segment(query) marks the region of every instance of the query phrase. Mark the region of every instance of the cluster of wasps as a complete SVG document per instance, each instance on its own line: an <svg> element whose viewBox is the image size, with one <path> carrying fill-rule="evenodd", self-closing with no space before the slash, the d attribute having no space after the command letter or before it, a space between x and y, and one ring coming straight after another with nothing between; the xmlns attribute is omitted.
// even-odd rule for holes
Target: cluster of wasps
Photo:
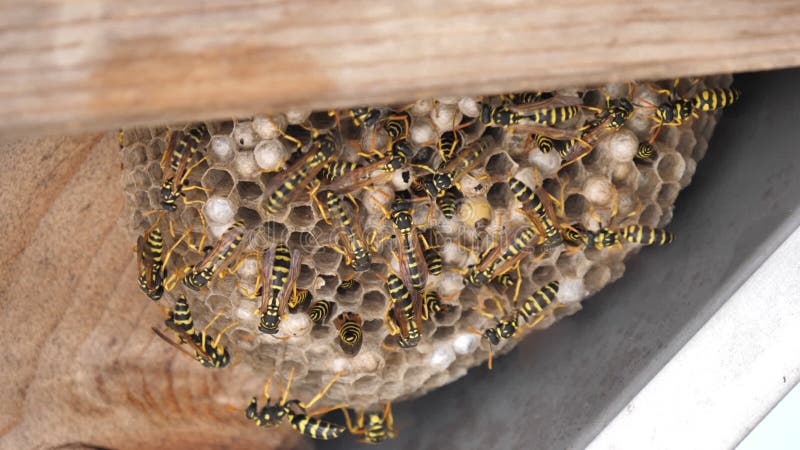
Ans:
<svg viewBox="0 0 800 450"><path fill-rule="evenodd" d="M592 152L597 143L621 129L638 108L646 112L653 123L649 139L641 142L634 160L644 165L657 159L653 144L664 127L679 126L703 113L724 108L739 99L739 91L732 88L707 88L687 96L676 95L677 81L671 90L648 85L648 89L666 98L658 105L630 95L614 98L606 94L603 108L586 107L583 94L566 95L549 92L526 92L495 97L479 103L479 116L464 118L425 146L411 140L411 117L406 108L364 107L326 113L337 125L324 130L308 123L280 129L283 140L295 149L292 159L275 175L266 195L265 214L279 216L294 202L312 200L323 219L337 231L337 242L330 247L342 255L353 275L339 286L347 290L369 272L382 279L389 299L384 324L391 338L382 345L386 351L402 351L420 345L423 322L451 310L455 304L428 286L428 275L438 276L446 270L458 270L466 287L478 289L493 282L514 287L513 310L507 311L496 297L479 298L478 312L494 319L495 325L483 330L467 327L489 343L491 369L491 348L517 335L523 324L533 327L558 307L559 280L551 280L520 301L521 262L563 251L573 252L588 248L603 250L631 244L664 246L674 240L671 232L642 225L590 229L568 221L563 212L563 198L556 198L543 188L541 180L535 187L509 175L505 181L528 225L499 234L485 251L471 255L473 263L464 269L446 268L431 225L435 217L454 218L463 195L461 182L502 142L505 133L522 133L536 146L529 151L559 154L563 168ZM140 289L153 301L158 301L181 282L187 292L204 290L217 279L236 273L247 258L255 257L259 268L253 292L238 286L245 298L259 300L257 332L275 336L288 313L305 313L314 324L324 325L336 312L337 304L325 299L314 300L310 291L296 287L302 259L301 250L282 243L244 254L252 232L243 221L235 221L213 244L208 246L205 220L199 206L204 201L187 199L187 192L209 188L191 184L189 176L206 158L204 151L209 133L204 124L171 134L161 161L163 176L157 218L138 240L137 251ZM263 393L266 402L260 409L255 396L244 410L247 418L268 429L287 419L295 430L314 439L334 439L348 430L371 444L396 436L390 402L379 411L360 411L353 420L347 404L311 411L343 374L338 372L322 390L307 402L289 398L293 370L279 400L273 403L270 394L274 373L267 380ZM231 353L221 342L224 334L239 324L232 321L214 336L208 331L223 314L218 312L200 331L195 328L187 295L178 295L172 307L164 307L166 329L152 328L158 336L208 368L225 368L231 364ZM383 242L364 232L355 195L387 183L398 175L410 183L408 189L395 192L380 206L384 222L393 230ZM344 310L333 318L341 350L350 357L359 353L363 338L363 321L357 311ZM203 228L199 240L192 229L177 230L169 217L179 207L195 208ZM360 141L357 160L343 158L346 127L374 137L367 149ZM175 250L184 245L197 261L169 274L168 263ZM376 256L384 259L384 241L391 239L388 276L369 271ZM318 417L332 410L343 410L346 427ZM468 144L463 131L480 122L482 134ZM428 206L428 220L422 224L414 219L419 204ZM564 126L582 113L592 116L579 125ZM382 149L373 148L379 132L388 137ZM164 228L173 243L166 245Z"/></svg>

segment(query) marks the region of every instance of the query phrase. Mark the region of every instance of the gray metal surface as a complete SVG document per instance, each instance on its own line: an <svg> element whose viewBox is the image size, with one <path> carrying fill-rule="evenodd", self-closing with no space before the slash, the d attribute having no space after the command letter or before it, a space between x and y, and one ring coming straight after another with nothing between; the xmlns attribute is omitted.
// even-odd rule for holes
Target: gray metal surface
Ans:
<svg viewBox="0 0 800 450"><path fill-rule="evenodd" d="M734 82L743 91L742 101L724 115L711 142L706 158L699 164L694 182L679 196L671 228L678 236L671 247L646 249L629 261L625 277L584 303L584 310L543 332L533 334L509 354L496 360L493 372L484 366L470 371L467 376L418 400L396 405L395 416L400 436L380 447L386 449L481 448L583 448L624 407L788 235L798 224L799 215L792 214L800 203L800 169L797 165L800 124L796 123L800 103L800 70L740 75ZM347 439L317 444L320 449L354 448L354 440Z"/></svg>

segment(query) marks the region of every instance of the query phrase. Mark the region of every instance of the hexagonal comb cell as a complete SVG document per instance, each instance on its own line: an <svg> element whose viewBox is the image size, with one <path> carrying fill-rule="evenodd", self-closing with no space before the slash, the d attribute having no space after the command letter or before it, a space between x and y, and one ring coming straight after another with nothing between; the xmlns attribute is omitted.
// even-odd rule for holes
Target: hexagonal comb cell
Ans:
<svg viewBox="0 0 800 450"><path fill-rule="evenodd" d="M522 132L487 126L478 118L483 101L500 106L501 98L449 98L418 101L399 112L376 106L375 124L355 124L349 111L296 111L281 115L206 124L209 131L199 152L208 157L191 172L186 186L201 186L209 191L191 188L168 217L177 236L172 236L163 220L161 229L169 246L188 228L187 243L198 245L206 229L211 248L235 219L244 221L249 233L232 258L248 258L232 276L216 277L198 294L182 285L166 293L160 303L171 307L180 293L188 295L197 327L206 324L217 313L224 312L213 328L215 333L236 320L241 322L222 340L238 362L260 377L251 384L259 386L274 368L282 384L294 368L292 396L308 401L340 370L344 376L320 403L322 407L345 402L356 408L379 408L378 402L414 397L463 375L467 369L488 359L487 346L468 327L482 330L497 323L474 309L501 315L491 298L497 298L507 312L513 308L509 298L516 291L516 270L510 270L511 280L494 279L478 288L464 286L464 270L497 242L509 242L511 231L532 225L539 241L545 229L530 203L520 203L508 185L512 176L533 189L543 187L547 194L546 213L556 226L575 225L584 231L638 224L654 227L669 222L678 192L688 184L706 148L718 114L705 112L682 127L664 127L655 143L659 157L647 165L633 160L638 141L650 139L651 111L637 110L621 131L598 140L593 153L566 164L556 150L546 154ZM385 284L390 272L399 273L397 231L390 217L395 192L406 187L413 192L410 204L416 228L443 254L443 274L428 275L424 292L437 291L447 308L421 323L422 340L414 349L398 349L397 335L390 335L386 317L391 301ZM411 185L381 170L351 178L335 190L344 204L351 195L359 207L346 207L347 224L327 211L328 224L307 194L312 187L320 197L331 184L317 173L317 180L295 188L282 210L268 213L269 198L290 175L280 169L313 152L313 132L331 133L342 149L337 161L357 162L361 167L374 161L358 154L387 153L401 136L411 148L409 163L401 169L410 174ZM521 299L553 280L561 283L557 300L568 303L536 328L548 326L560 317L578 312L581 300L621 275L627 255L639 246L622 244L607 249L558 247L521 258ZM328 319L313 327L307 310L287 315L277 337L257 332L256 300L245 298L242 287L252 292L267 249L282 243L302 254L295 287L309 290L311 304L330 301ZM173 169L159 161L170 141L167 128L126 131L121 155L124 167L123 186L128 202L131 238L134 242L159 216L145 213L161 206L161 185ZM443 162L436 142L455 125L469 150L485 134L495 142L454 181L458 206L452 218L445 220L439 205L426 197L424 180ZM358 356L345 355L339 347L333 319L345 310L358 313L363 319L364 342ZM203 259L201 251L178 244L166 270L171 274ZM358 272L347 262L353 258L348 244L357 231L371 258L366 270ZM585 93L584 104L605 108L606 94L625 95L628 87L608 86ZM405 135L392 137L384 126L390 116L410 115ZM557 126L572 130L595 115L585 110L579 119ZM663 102L652 92L639 88L634 95L650 102ZM508 351L520 340L515 337L497 348L498 353ZM693 89L728 86L727 77L719 84L701 83ZM366 176L375 181L367 190L356 188ZM556 92L570 97L584 88ZM180 125L172 128L182 135L190 128ZM681 82L681 96L689 84Z"/></svg>

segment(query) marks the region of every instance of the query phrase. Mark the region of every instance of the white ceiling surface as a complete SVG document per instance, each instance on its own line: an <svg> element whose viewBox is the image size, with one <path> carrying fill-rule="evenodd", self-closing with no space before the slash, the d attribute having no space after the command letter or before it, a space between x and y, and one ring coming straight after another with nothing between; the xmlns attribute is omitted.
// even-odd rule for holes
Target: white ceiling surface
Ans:
<svg viewBox="0 0 800 450"><path fill-rule="evenodd" d="M667 364L628 404L590 444L589 449L726 449L735 447L792 388L800 379L800 229L796 229ZM785 435L772 436L779 442L789 438L791 430L785 430Z"/></svg>

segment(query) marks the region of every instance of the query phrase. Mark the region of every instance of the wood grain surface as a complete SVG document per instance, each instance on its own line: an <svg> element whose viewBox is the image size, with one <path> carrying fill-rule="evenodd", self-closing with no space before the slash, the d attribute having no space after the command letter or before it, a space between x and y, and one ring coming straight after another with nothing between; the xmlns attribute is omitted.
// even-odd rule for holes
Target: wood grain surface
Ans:
<svg viewBox="0 0 800 450"><path fill-rule="evenodd" d="M164 1L86 0L7 0L0 4L0 83L0 133L108 130L116 126L247 116L257 112L282 112L290 108L325 109L367 103L400 102L433 96L490 94L533 88L540 89L636 79L649 79L784 67L800 65L800 4L794 0L642 1L616 0L481 0L410 0L394 2L343 0L241 0L222 2L187 0Z"/></svg>
<svg viewBox="0 0 800 450"><path fill-rule="evenodd" d="M4 167L0 185L0 235L4 236L0 247L0 345L6 353L0 368L0 449L75 448L78 444L116 448L301 448L306 445L288 425L272 430L259 429L239 412L230 411L225 405L243 408L251 395L259 393L264 376L244 372L242 366L221 370L206 369L157 338L149 327L163 322L163 312L138 290L134 252L120 219L124 206L121 190L119 154L113 136L96 134L64 138L30 138L0 143L0 167Z"/></svg>

